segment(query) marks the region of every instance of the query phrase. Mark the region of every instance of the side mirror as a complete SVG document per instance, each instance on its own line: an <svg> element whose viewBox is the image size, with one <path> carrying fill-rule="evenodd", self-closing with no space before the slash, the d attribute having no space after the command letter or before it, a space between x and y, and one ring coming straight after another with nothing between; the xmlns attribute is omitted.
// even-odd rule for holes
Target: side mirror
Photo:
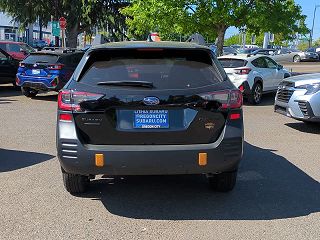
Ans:
<svg viewBox="0 0 320 240"><path fill-rule="evenodd" d="M283 66L279 64L277 68L278 70L282 70L283 68Z"/></svg>

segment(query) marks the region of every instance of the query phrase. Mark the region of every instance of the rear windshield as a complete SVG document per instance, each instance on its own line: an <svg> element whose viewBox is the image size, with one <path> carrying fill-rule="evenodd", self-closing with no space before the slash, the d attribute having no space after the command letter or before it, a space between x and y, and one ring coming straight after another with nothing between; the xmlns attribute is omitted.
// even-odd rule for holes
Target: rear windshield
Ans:
<svg viewBox="0 0 320 240"><path fill-rule="evenodd" d="M43 54L30 54L24 61L23 59L23 63L30 64L39 63L52 64L57 63L59 56L55 55Z"/></svg>
<svg viewBox="0 0 320 240"><path fill-rule="evenodd" d="M151 82L155 89L184 89L201 87L214 84L223 81L222 75L217 67L213 62L209 54L205 51L199 51L195 53L189 52L184 55L182 51L176 54L159 51L148 51L135 54L133 53L127 56L111 56L109 60L96 61L92 63L80 80L80 82L92 85L96 85L100 82L117 81L142 81Z"/></svg>
<svg viewBox="0 0 320 240"><path fill-rule="evenodd" d="M236 68L243 67L248 63L244 60L238 59L219 59L219 60L221 64L224 68Z"/></svg>

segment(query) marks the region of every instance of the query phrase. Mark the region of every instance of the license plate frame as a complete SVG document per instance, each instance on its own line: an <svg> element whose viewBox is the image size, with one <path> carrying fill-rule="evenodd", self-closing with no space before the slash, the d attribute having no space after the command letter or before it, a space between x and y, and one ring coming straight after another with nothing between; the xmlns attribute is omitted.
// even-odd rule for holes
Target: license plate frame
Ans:
<svg viewBox="0 0 320 240"><path fill-rule="evenodd" d="M151 110L147 109L149 110L134 110L133 113L133 128L136 129L168 129L170 128L169 119L169 110Z"/></svg>

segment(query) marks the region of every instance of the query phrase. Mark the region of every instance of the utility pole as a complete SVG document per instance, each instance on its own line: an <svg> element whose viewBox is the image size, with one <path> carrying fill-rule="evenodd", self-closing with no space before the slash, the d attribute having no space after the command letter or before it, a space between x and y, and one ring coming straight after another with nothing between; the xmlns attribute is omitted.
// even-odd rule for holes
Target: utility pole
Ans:
<svg viewBox="0 0 320 240"><path fill-rule="evenodd" d="M312 46L313 38L314 26L315 22L316 12L317 8L320 7L320 5L315 5L313 19L312 28L310 33L310 37L309 46L310 47Z"/></svg>

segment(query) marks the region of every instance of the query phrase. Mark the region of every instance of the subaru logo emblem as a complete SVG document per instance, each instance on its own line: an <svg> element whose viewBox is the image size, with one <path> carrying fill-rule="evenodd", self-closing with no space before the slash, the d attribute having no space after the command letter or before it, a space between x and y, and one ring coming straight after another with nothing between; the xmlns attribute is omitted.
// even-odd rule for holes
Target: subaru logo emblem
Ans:
<svg viewBox="0 0 320 240"><path fill-rule="evenodd" d="M146 105L158 105L160 102L159 98L155 97L146 97L143 99L143 103Z"/></svg>
<svg viewBox="0 0 320 240"><path fill-rule="evenodd" d="M37 64L34 64L33 67L37 67Z"/></svg>

